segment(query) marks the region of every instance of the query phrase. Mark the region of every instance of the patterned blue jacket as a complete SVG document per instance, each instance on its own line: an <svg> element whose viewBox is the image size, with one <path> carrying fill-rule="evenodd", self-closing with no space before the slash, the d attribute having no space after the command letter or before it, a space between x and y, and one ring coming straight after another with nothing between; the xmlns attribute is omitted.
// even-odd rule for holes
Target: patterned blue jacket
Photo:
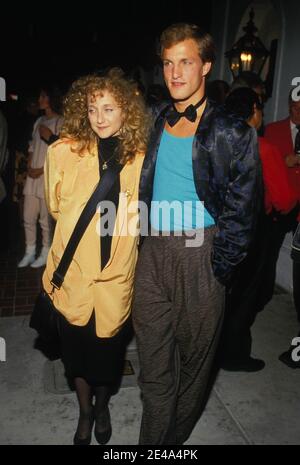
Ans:
<svg viewBox="0 0 300 465"><path fill-rule="evenodd" d="M217 279L224 284L230 282L234 269L245 257L254 232L254 228L262 194L261 185L261 167L258 152L256 131L244 122L232 116L225 113L223 109L214 106L211 102L207 102L204 112L195 134L192 152L193 170L196 192L217 225L217 232L214 239L212 258L213 271ZM140 189L140 200L146 203L149 209L152 198L154 174L158 150L166 120L165 116L170 104L163 104L158 110L141 174Z"/></svg>

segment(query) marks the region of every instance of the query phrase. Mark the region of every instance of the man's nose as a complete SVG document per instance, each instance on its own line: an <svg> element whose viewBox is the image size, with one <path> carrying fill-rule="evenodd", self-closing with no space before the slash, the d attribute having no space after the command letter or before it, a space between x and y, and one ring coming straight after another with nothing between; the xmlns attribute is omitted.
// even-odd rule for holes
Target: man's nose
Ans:
<svg viewBox="0 0 300 465"><path fill-rule="evenodd" d="M181 66L178 64L174 64L173 69L172 77L174 78L178 78L181 77L182 72L181 71Z"/></svg>

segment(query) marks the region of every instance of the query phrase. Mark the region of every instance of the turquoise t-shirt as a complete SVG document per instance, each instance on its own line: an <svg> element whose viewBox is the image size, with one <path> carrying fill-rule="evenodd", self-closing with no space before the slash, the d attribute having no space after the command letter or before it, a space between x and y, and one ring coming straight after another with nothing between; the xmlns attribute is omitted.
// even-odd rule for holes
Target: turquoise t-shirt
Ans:
<svg viewBox="0 0 300 465"><path fill-rule="evenodd" d="M211 226L215 224L214 220L204 207L197 194L194 181L192 163L192 148L194 136L188 137L177 137L170 134L164 129L158 153L155 171L150 218L152 228L159 231L187 231Z"/></svg>

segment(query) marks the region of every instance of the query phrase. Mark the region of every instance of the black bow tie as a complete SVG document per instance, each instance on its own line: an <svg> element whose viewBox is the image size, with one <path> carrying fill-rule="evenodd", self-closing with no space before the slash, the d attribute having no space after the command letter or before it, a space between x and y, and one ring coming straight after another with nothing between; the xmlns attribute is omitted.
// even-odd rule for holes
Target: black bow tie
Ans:
<svg viewBox="0 0 300 465"><path fill-rule="evenodd" d="M167 113L166 116L167 121L170 127L172 127L183 117L187 118L190 122L195 122L197 118L197 110L202 104L205 100L206 99L206 95L204 95L200 101L195 105L192 104L187 107L184 112L178 112L173 105Z"/></svg>

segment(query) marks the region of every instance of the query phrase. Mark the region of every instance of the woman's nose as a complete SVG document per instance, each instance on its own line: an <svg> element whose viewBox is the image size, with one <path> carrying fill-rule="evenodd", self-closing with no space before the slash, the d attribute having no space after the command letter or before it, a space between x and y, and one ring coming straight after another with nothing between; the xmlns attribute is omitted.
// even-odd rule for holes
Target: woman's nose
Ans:
<svg viewBox="0 0 300 465"><path fill-rule="evenodd" d="M104 117L102 112L98 112L97 118L97 122L100 123L102 123L104 121Z"/></svg>

